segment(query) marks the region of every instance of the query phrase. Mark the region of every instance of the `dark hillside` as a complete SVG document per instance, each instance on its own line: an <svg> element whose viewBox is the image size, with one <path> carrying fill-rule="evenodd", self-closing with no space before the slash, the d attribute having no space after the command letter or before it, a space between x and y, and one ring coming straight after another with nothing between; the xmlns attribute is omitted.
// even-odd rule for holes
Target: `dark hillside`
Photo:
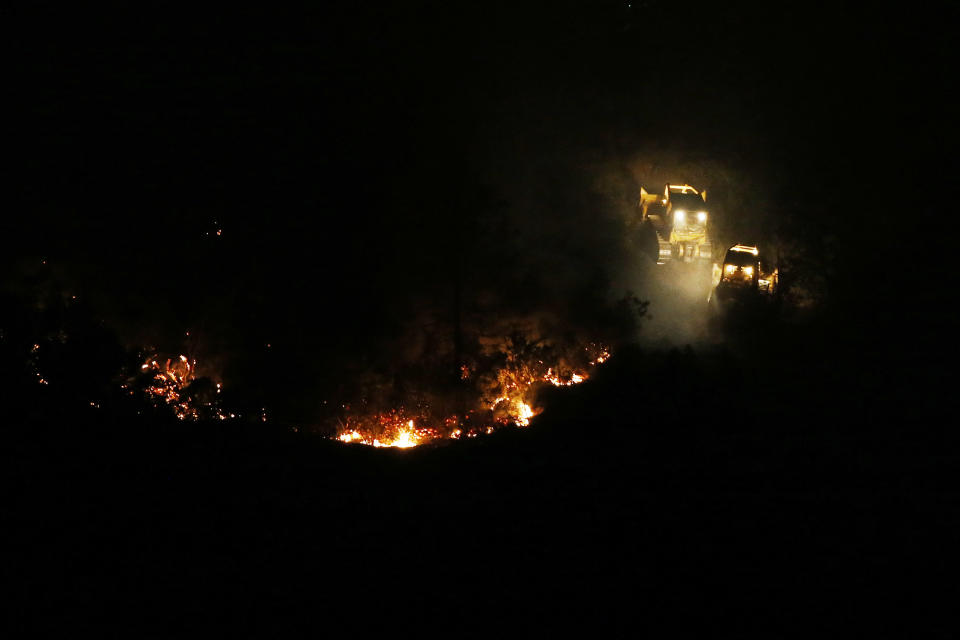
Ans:
<svg viewBox="0 0 960 640"><path fill-rule="evenodd" d="M5 485L14 489L5 509L15 551L11 568L19 626L73 632L110 628L124 633L325 629L335 625L473 633L486 629L558 631L573 626L604 633L713 628L780 635L803 631L879 629L916 614L908 628L943 634L948 628L930 581L947 577L943 554L958 523L955 438L915 438L929 415L912 409L900 416L868 385L837 384L857 377L856 363L782 347L765 359L743 357L732 350L653 352L625 349L593 381L546 398L548 409L528 429L406 452L349 446L256 424L168 422L85 411L44 411L5 429Z"/></svg>
<svg viewBox="0 0 960 640"><path fill-rule="evenodd" d="M324 634L378 628L388 634L643 636L955 636L952 552L960 525L957 434L953 414L956 312L952 300L954 173L949 18L936 7L869 8L635 0L436 3L327 2L247 9L144 3L65 8L42 3L12 11L8 190L0 227L0 351L2 518L9 635L148 636ZM708 190L710 232L719 249L750 242L780 262L780 297L716 320L705 301L714 264L657 266L643 250L637 205L641 187L660 191L670 181ZM354 426L383 427L384 416L411 430L439 424L428 443L404 450L343 444L332 437L382 443Z"/></svg>

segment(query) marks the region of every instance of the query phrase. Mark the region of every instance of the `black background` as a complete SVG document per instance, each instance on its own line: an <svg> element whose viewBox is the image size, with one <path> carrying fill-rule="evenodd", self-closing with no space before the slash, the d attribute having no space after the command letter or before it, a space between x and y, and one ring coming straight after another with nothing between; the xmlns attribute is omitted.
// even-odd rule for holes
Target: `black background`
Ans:
<svg viewBox="0 0 960 640"><path fill-rule="evenodd" d="M577 621L596 633L696 626L721 634L886 624L888 613L916 612L906 625L948 636L936 598L923 589L945 573L946 544L957 523L954 438L941 414L951 350L939 336L955 324L946 304L950 235L931 231L951 214L948 48L940 13L795 3L767 7L654 2L411 3L216 10L144 4L64 10L53 5L14 19L9 129L12 195L3 220L6 337L30 334L30 297L57 292L80 298L83 312L119 349L150 345L172 352L188 347L207 360L247 407L270 406L282 423L319 418L354 373L391 361L407 317L427 309L446 319L455 264L467 261L466 282L503 291L505 313L557 308L607 278L610 227L589 210L596 165L619 176L608 197L636 198L636 155L659 170L720 161L736 179L727 201L761 203L728 228L798 246L824 277L816 319L768 335L731 337L729 350L650 353L626 347L620 366L567 399L555 398L537 428L475 444L400 454L349 450L268 427L175 426L161 420L82 415L67 397L16 387L22 363L8 358L10 482L16 496L7 514L17 525L13 581L20 628L192 631L382 623L399 634L435 626L457 636L489 625L508 634L516 618L544 632ZM693 406L673 391L680 384L702 390ZM103 353L91 330L78 352ZM736 375L755 383L756 395L741 395ZM573 264L567 276L553 268L560 253Z"/></svg>

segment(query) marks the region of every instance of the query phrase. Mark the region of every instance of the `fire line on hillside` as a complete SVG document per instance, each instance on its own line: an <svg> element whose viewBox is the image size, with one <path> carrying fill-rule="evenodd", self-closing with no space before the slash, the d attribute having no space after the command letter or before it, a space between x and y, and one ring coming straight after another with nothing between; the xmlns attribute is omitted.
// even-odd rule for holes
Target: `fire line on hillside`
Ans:
<svg viewBox="0 0 960 640"><path fill-rule="evenodd" d="M594 369L612 356L605 346L589 345L578 356L583 366L546 365L543 359L511 352L503 365L486 374L485 393L478 393L470 410L442 415L427 405L405 406L379 411L362 411L343 404L345 415L337 425L335 438L342 442L389 448L409 448L428 443L487 435L503 427L526 427L541 410L533 404L535 395L543 386L565 387L577 385L587 380ZM220 408L218 400L223 386L197 376L197 362L183 354L178 357L164 358L154 355L147 357L140 366L140 388L146 399L157 407L167 407L179 420L194 421L210 418L225 420L239 417ZM475 372L465 365L461 367L461 380L471 382ZM130 394L134 393L134 377L122 386ZM211 386L205 393L202 387L202 380Z"/></svg>
<svg viewBox="0 0 960 640"><path fill-rule="evenodd" d="M533 398L539 385L550 385L558 387L572 386L588 380L592 368L605 362L610 358L610 350L601 346L585 348L590 356L587 367L560 373L557 366L546 366L543 361L523 362L514 355L508 357L507 364L495 373L495 397L481 398L479 407L459 415L433 416L428 406L414 409L400 408L382 412L349 415L341 422L337 437L340 441L378 447L408 448L445 439L474 438L507 426L526 427L540 410L532 405ZM464 377L469 377L469 368L463 367Z"/></svg>

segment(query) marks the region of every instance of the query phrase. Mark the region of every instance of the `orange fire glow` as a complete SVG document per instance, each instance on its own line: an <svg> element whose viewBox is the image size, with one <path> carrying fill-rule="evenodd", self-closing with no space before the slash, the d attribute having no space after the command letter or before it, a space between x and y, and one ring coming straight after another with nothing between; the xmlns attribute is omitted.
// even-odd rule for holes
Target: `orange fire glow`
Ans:
<svg viewBox="0 0 960 640"><path fill-rule="evenodd" d="M451 439L472 438L492 433L498 428L510 426L526 427L541 410L532 404L538 385L549 384L560 388L580 384L589 378L590 369L607 361L611 354L605 347L587 347L588 366L577 370L565 370L561 375L559 367L546 367L542 361L522 362L515 355L508 356L506 364L496 371L494 387L499 392L485 403L481 403L482 409L467 412L464 416L449 416L442 419L431 418L429 410L422 408L414 416L401 408L385 412L366 415L352 415L340 424L337 437L341 442L362 444L377 447L407 448L446 438ZM460 372L470 371L465 365Z"/></svg>
<svg viewBox="0 0 960 640"><path fill-rule="evenodd" d="M363 417L351 416L344 424L338 436L339 440L346 443L358 443L376 447L410 448L440 437L440 432L436 429L428 427L417 427L414 418L409 418L402 409Z"/></svg>
<svg viewBox="0 0 960 640"><path fill-rule="evenodd" d="M223 412L220 408L214 406L209 402L201 402L190 394L188 389L196 379L196 361L182 354L177 358L166 358L162 362L155 356L150 357L140 366L141 372L149 376L150 380L144 391L148 399L156 405L167 405L180 420L196 420L200 418L202 410L209 410L214 417L224 420L237 417L235 414ZM215 393L220 394L223 386L216 382ZM124 385L128 390L130 385Z"/></svg>

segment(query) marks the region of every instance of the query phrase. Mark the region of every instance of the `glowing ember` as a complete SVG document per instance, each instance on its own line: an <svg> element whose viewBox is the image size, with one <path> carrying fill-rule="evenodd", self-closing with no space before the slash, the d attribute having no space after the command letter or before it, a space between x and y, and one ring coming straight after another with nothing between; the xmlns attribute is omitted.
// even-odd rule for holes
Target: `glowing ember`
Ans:
<svg viewBox="0 0 960 640"><path fill-rule="evenodd" d="M393 440L385 443L379 443L375 439L374 446L383 446L403 448L407 448L415 446L419 443L419 438L414 430L414 421L410 420L407 427L399 430Z"/></svg>
<svg viewBox="0 0 960 640"><path fill-rule="evenodd" d="M362 444L377 447L407 448L444 438L452 439L471 438L493 433L496 428L507 426L526 427L539 412L532 404L538 385L548 384L559 387L573 386L582 383L589 378L587 368L603 363L610 357L609 351L601 346L586 347L587 355L582 361L589 364L574 371L567 365L560 367L547 367L541 358L526 362L515 354L508 355L505 364L486 377L489 382L486 388L496 390L485 402L481 398L480 409L468 411L465 415L439 418L423 405L412 415L402 408L386 412L349 416L341 425L337 437L341 442ZM472 369L462 365L460 380L474 379Z"/></svg>
<svg viewBox="0 0 960 640"><path fill-rule="evenodd" d="M517 403L518 411L516 418L517 424L520 426L528 426L530 418L532 418L535 414L531 407L525 403L521 402Z"/></svg>
<svg viewBox="0 0 960 640"><path fill-rule="evenodd" d="M547 373L544 378L545 381L555 386L571 386L583 382L588 376L584 373L572 373L568 379L561 379L559 375L553 372L553 369L548 369Z"/></svg>
<svg viewBox="0 0 960 640"><path fill-rule="evenodd" d="M355 416L350 417L340 431L338 438L342 442L363 444L376 447L410 448L431 440L442 437L439 430L427 427L417 428L414 419L406 417L405 412L401 410L395 410L390 412L374 414L360 418Z"/></svg>
<svg viewBox="0 0 960 640"><path fill-rule="evenodd" d="M192 385L196 382L196 362L181 354L177 359L167 358L161 363L155 356L148 358L140 367L142 374L149 376L147 384L143 390L147 398L156 406L165 405L171 409L179 420L198 420L203 413L222 420L236 417L235 414L224 413L220 408L214 405L212 399L205 401L194 395L200 395ZM222 385L216 382L215 394L222 392ZM124 384L123 388L130 390L130 384Z"/></svg>

